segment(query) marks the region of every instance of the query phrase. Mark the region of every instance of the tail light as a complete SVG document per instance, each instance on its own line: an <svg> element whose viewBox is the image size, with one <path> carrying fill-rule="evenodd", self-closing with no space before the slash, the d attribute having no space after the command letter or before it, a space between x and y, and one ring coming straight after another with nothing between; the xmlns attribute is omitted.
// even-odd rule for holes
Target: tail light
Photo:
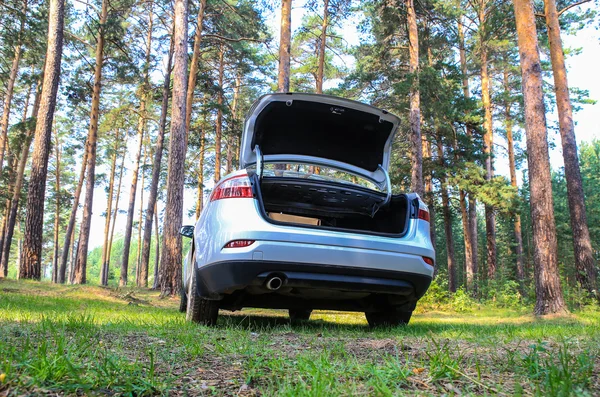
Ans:
<svg viewBox="0 0 600 397"><path fill-rule="evenodd" d="M253 198L251 183L247 175L239 175L225 180L216 186L213 191L210 200L212 201L229 198Z"/></svg>
<svg viewBox="0 0 600 397"><path fill-rule="evenodd" d="M234 240L229 242L223 247L226 248L240 248L247 247L251 245L256 241L254 240Z"/></svg>
<svg viewBox="0 0 600 397"><path fill-rule="evenodd" d="M426 222L430 222L430 214L427 206L419 197L418 202L418 214L417 218L426 221Z"/></svg>
<svg viewBox="0 0 600 397"><path fill-rule="evenodd" d="M431 258L423 256L422 258L424 261L424 262L433 267L434 267L434 260Z"/></svg>

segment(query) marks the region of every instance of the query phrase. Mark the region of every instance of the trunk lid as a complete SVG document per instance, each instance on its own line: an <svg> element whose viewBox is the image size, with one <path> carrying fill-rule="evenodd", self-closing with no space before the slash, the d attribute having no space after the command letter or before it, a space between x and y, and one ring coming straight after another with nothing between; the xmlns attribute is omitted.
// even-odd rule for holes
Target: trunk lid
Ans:
<svg viewBox="0 0 600 397"><path fill-rule="evenodd" d="M393 137L399 124L399 118L383 110L358 102L326 95L281 93L264 95L252 107L246 120L242 139L240 157L240 166L244 168L257 163L257 154L254 149L258 144L265 163L281 162L302 163L333 168L365 177L381 187L386 184L386 174L389 164Z"/></svg>

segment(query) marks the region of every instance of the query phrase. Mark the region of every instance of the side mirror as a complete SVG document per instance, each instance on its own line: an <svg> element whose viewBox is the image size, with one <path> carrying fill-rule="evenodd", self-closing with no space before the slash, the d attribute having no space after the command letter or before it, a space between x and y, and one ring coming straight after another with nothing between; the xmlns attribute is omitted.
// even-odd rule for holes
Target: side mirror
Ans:
<svg viewBox="0 0 600 397"><path fill-rule="evenodd" d="M185 236L183 237L193 238L194 234L194 229L196 228L192 225L184 225L186 226L182 226L180 230L180 235Z"/></svg>

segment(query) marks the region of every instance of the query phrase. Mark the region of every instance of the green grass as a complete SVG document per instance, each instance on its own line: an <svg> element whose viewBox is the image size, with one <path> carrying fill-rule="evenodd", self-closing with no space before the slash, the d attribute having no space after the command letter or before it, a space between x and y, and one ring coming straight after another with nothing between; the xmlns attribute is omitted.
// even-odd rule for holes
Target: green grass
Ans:
<svg viewBox="0 0 600 397"><path fill-rule="evenodd" d="M87 286L57 286L46 283L5 281L0 281L0 395L47 394L76 395L278 395L286 396L423 395L537 395L541 396L596 395L600 394L600 312L591 308L564 318L536 319L526 310L513 310L478 307L469 312L419 311L407 327L370 330L362 314L322 311L314 313L310 321L291 326L284 311L246 310L236 313L223 312L216 329L186 323L183 315L177 312L177 299L160 300L156 292L134 289L118 290Z"/></svg>

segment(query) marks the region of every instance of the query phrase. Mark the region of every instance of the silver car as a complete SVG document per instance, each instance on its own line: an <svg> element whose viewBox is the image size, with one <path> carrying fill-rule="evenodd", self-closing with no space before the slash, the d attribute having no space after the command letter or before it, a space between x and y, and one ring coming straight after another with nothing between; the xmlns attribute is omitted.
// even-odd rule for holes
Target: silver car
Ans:
<svg viewBox="0 0 600 397"><path fill-rule="evenodd" d="M216 324L219 309L239 310L245 307L287 309L292 320L308 320L313 309L322 309L364 312L370 326L407 324L418 301L426 291L433 276L435 255L430 238L429 210L416 193L393 194L388 172L392 143L400 119L390 113L365 104L331 96L308 94L270 94L260 98L252 107L245 123L240 151L240 170L228 175L217 183L196 225L183 227L181 234L192 238L191 248L184 266L181 311L187 311L187 319L209 325Z"/></svg>

